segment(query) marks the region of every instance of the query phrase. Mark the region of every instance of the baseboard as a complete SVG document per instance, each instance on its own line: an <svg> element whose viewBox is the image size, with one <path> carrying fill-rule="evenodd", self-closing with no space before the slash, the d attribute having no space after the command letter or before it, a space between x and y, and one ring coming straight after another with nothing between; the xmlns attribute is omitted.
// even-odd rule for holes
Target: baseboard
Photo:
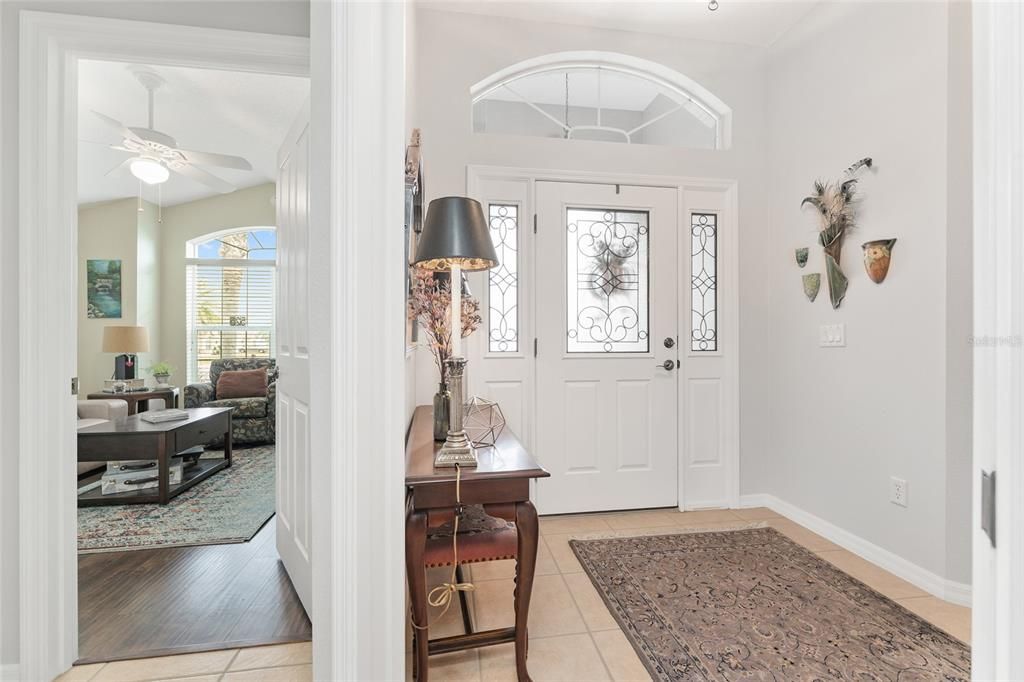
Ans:
<svg viewBox="0 0 1024 682"><path fill-rule="evenodd" d="M938 598L963 606L971 606L971 585L946 579L900 556L781 499L769 494L741 495L739 507L743 508L754 507L765 507L807 528L849 551L903 579Z"/></svg>
<svg viewBox="0 0 1024 682"><path fill-rule="evenodd" d="M0 682L17 682L19 679L19 668L18 664L0 664Z"/></svg>

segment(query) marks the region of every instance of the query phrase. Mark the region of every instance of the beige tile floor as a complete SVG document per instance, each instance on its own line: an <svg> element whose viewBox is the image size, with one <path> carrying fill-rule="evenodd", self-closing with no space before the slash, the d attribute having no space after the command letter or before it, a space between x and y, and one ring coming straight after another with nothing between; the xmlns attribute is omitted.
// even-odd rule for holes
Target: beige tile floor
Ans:
<svg viewBox="0 0 1024 682"><path fill-rule="evenodd" d="M728 529L760 520L956 637L970 641L970 610L938 599L766 508L728 511L679 512L663 510L565 516L542 518L537 570L530 615L530 672L535 682L626 681L650 679L641 662L611 616L568 545L569 539L590 533L640 534L678 529ZM76 667L58 679L62 682L146 682L188 680L192 682L240 681L295 682L311 680L311 644L305 643L186 655ZM495 562L471 567L466 577L476 583L476 591L468 595L475 628L482 629L512 624L513 562ZM440 682L500 682L515 680L513 646L509 645L431 657L431 679ZM462 633L461 619L456 605L442 616L432 612L430 637ZM430 573L430 582L436 585L449 577L441 570ZM411 627L407 648L407 676L411 677Z"/></svg>

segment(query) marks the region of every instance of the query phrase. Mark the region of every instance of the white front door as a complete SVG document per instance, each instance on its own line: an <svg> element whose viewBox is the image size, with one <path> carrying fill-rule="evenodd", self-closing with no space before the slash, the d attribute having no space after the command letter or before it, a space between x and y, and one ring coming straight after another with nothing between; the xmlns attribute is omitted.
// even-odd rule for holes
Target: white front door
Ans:
<svg viewBox="0 0 1024 682"><path fill-rule="evenodd" d="M312 527L310 453L310 389L308 284L309 272L309 225L310 181L309 100L293 126L279 152L276 202L278 233L278 290L276 332L276 355L280 375L277 386L276 489L276 535L278 554L307 613L311 616L312 574Z"/></svg>
<svg viewBox="0 0 1024 682"><path fill-rule="evenodd" d="M536 362L536 456L552 476L538 482L537 509L546 514L677 505L677 385L679 349L678 328L678 191L670 188L563 182L536 182L537 233L535 238Z"/></svg>

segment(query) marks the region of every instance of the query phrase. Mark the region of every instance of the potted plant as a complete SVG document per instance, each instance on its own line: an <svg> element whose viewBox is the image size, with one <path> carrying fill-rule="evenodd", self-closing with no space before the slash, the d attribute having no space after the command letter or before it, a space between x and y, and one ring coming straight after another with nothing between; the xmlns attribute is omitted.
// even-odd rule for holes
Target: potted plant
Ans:
<svg viewBox="0 0 1024 682"><path fill-rule="evenodd" d="M156 381L158 386L167 386L171 375L176 369L169 363L162 361L150 366L147 371L151 373Z"/></svg>

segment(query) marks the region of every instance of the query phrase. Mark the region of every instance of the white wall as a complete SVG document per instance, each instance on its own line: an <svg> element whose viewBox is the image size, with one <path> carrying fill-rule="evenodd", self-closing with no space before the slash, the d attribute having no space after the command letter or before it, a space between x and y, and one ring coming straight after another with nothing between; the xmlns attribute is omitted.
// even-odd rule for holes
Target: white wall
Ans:
<svg viewBox="0 0 1024 682"><path fill-rule="evenodd" d="M104 381L112 376L114 355L102 351L103 328L110 325L140 325L148 328L150 339L150 351L139 356L140 367L144 368L160 358L160 322L158 294L160 289L160 273L157 255L159 244L155 214L156 207L146 202L143 213L138 211L136 199L124 199L80 207L78 214L79 237L78 242L78 373L80 380L80 395L102 390ZM118 319L88 319L87 311L86 261L91 259L120 259L122 268L122 316Z"/></svg>
<svg viewBox="0 0 1024 682"><path fill-rule="evenodd" d="M965 340L970 328L970 175L965 169L969 152L969 64L965 64L969 23L950 53L948 13L944 3L824 3L773 47L769 75L770 184L772 198L771 249L762 256L771 263L772 317L771 466L747 482L939 575L956 581L969 581L969 563L957 557L969 554L968 514L969 480L958 476L970 453L970 352ZM841 263L851 282L841 309L832 310L824 281L817 301L809 304L801 290L801 274L825 271L813 213L798 206L816 178L836 178L847 165L864 156L872 156L876 167L863 175L859 226L845 242ZM888 279L880 286L869 281L861 262L861 242L886 237L898 238ZM836 349L818 347L819 324L845 323L848 347ZM907 479L909 505L905 509L889 502L889 476ZM804 271L795 266L793 248L811 246L811 258Z"/></svg>
<svg viewBox="0 0 1024 682"><path fill-rule="evenodd" d="M0 356L8 360L0 365L0 382L6 389L0 396L0 434L5 442L16 442L19 422L18 384L18 237L17 168L19 155L18 102L19 13L24 9L280 34L291 35L309 35L309 0L250 0L239 2L219 0L197 3L138 0L85 2L48 0L35 0L31 2L0 2L0 149L0 227L5 247L0 257L0 304L7 319L0 329ZM16 664L18 656L18 502L16 490L8 488L0 498L0 666ZM5 478L11 481L18 480L18 451L7 447L0 455Z"/></svg>
<svg viewBox="0 0 1024 682"><path fill-rule="evenodd" d="M679 40L637 33L501 19L499 31L488 17L419 9L417 13L418 30L417 53L418 122L422 128L428 197L465 194L466 164L484 164L567 170L599 170L660 175L729 178L739 182L741 284L740 289L741 450L743 478L741 492L754 492L747 480L767 465L762 435L768 431L768 401L769 353L765 343L769 328L768 281L771 263L763 255L770 251L768 196L764 140L767 134L764 115L766 50L746 46ZM570 50L609 50L659 62L692 78L721 98L734 112L733 148L721 151L479 134L472 134L469 86L494 72L528 58ZM437 385L436 370L426 350L419 350L416 402L428 403Z"/></svg>

